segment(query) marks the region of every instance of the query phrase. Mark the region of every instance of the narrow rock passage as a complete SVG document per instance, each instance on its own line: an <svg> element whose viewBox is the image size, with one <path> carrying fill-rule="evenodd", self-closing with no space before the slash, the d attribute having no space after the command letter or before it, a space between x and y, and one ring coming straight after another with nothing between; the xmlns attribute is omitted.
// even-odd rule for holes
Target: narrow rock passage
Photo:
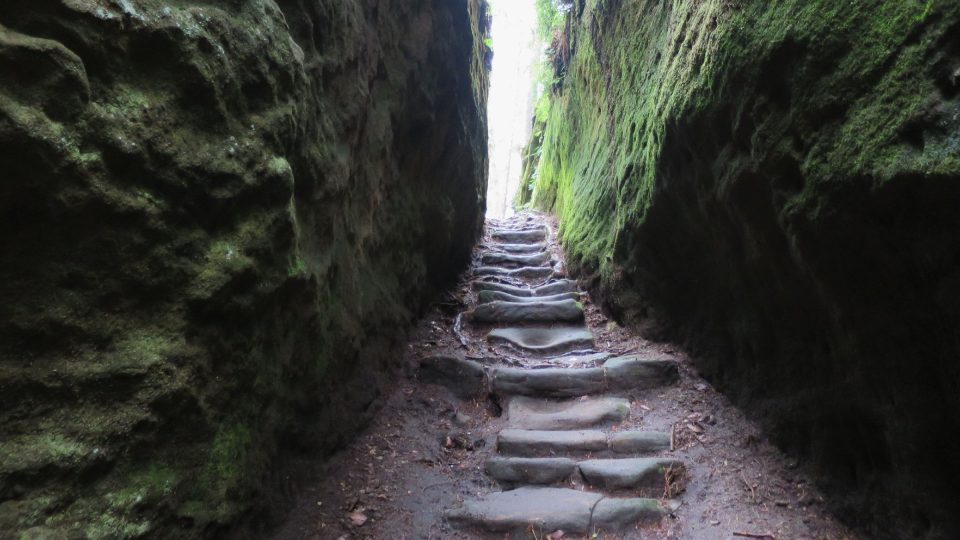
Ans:
<svg viewBox="0 0 960 540"><path fill-rule="evenodd" d="M505 489L467 500L462 505L446 512L447 519L457 527L487 532L542 535L561 531L565 534L621 533L634 530L641 524L659 522L672 500L663 505L655 497L679 491L675 485L683 482L684 469L680 460L640 458L672 451L672 434L629 429L626 424L632 412L628 399L608 396L677 381L678 365L671 360L632 356L607 359L593 367L487 367L487 386L500 403L506 403L506 426L497 436L495 451L486 461L484 470ZM492 241L481 256L481 263L501 266L477 268L475 275L528 279L503 283L476 281L473 288L482 290L507 285L498 292L511 295L517 300L498 300L481 294L467 318L475 325L493 324L500 328L485 328L489 344L504 343L524 354L564 355L564 362L543 358L544 366L580 361L596 341L584 323L583 304L573 299L543 301L541 297L548 292L580 296L572 281L562 279L562 265L556 265L548 251L517 258L499 249L507 242L534 244L546 240L550 231L531 217L505 221L490 227ZM472 360L449 358L447 368L459 372L477 372L482 364ZM639 496L618 496L611 488L631 489ZM531 263L506 273L502 268L516 267L518 262ZM589 459L598 456L611 456L603 460ZM530 283L537 278L546 282Z"/></svg>
<svg viewBox="0 0 960 540"><path fill-rule="evenodd" d="M568 279L549 217L531 214L492 223L460 290L462 296L448 298L421 324L405 355L405 375L372 426L326 465L321 475L304 489L297 508L275 538L561 538L601 538L730 538L737 533L768 535L773 538L853 538L824 513L816 490L794 464L766 443L762 433L688 368L686 358L669 347L643 341L603 317L575 281Z"/></svg>

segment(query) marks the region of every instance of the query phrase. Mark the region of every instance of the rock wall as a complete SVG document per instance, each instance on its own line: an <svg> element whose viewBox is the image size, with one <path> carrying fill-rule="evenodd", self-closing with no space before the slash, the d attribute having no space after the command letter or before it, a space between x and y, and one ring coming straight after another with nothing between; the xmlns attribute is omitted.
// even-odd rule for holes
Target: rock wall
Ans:
<svg viewBox="0 0 960 540"><path fill-rule="evenodd" d="M187 2L151 0L4 0L0 8L0 387L0 537L194 537L218 534L272 501L291 457L308 450L314 457L337 447L370 415L410 322L466 265L482 222L487 171L485 109L487 81L483 41L487 23L483 0L244 0Z"/></svg>
<svg viewBox="0 0 960 540"><path fill-rule="evenodd" d="M960 512L954 491L960 479L956 431L960 424L960 60L960 2L953 0L894 1L728 0L577 0L553 48L559 84L554 88L533 195L536 203L559 213L566 250L608 308L619 319L654 337L685 343L705 376L766 421L776 441L818 472L840 516L864 528L871 537L957 537Z"/></svg>

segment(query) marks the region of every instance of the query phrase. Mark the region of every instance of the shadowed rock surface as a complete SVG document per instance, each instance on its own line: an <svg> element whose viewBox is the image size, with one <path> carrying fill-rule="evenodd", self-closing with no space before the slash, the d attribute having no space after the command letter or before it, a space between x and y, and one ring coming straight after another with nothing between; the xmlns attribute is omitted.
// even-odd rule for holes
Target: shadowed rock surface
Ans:
<svg viewBox="0 0 960 540"><path fill-rule="evenodd" d="M507 343L528 351L544 353L562 353L566 351L592 347L594 343L592 333L584 327L566 327L544 328L530 327L532 328L499 328L492 331L488 336L488 340L492 343Z"/></svg>
<svg viewBox="0 0 960 540"><path fill-rule="evenodd" d="M471 321L481 323L530 323L559 322L568 323L582 321L584 316L582 307L577 301L570 299L551 301L542 300L527 302L517 302L495 301L478 305L470 314Z"/></svg>
<svg viewBox="0 0 960 540"><path fill-rule="evenodd" d="M615 318L651 338L684 344L702 373L734 400L764 420L776 442L818 473L833 508L870 537L960 538L959 439L951 436L960 426L960 142L960 3L956 0L910 2L730 1L677 2L589 0L573 3L567 21L558 28L551 61L555 81L538 111L527 170L530 183L520 197L557 213L570 268Z"/></svg>
<svg viewBox="0 0 960 540"><path fill-rule="evenodd" d="M388 2L349 0L208 2L4 0L0 11L0 325L0 537L88 538L193 537L222 535L243 516L260 523L262 506L278 501L287 457L298 451L320 456L341 446L373 411L407 329L425 305L465 267L482 224L486 175L484 6L479 0Z"/></svg>

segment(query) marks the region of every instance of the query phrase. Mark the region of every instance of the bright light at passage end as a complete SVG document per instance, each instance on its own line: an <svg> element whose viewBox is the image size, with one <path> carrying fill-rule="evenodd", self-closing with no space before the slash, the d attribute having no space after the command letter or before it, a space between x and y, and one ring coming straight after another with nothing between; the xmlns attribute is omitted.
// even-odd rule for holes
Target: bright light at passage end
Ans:
<svg viewBox="0 0 960 540"><path fill-rule="evenodd" d="M533 0L492 0L492 47L494 51L488 109L490 171L488 192L487 213L488 217L502 217L513 213L512 203L518 189L522 166L521 152L529 137L533 112L534 68L539 54L536 36L536 18Z"/></svg>

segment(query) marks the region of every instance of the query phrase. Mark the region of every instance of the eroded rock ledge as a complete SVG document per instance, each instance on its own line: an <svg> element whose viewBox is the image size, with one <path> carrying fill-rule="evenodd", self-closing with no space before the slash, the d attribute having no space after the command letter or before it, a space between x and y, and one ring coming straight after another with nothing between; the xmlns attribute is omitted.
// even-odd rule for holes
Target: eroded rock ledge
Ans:
<svg viewBox="0 0 960 540"><path fill-rule="evenodd" d="M483 1L252 0L215 2L6 0L0 4L0 316L0 531L71 537L192 537L219 532L270 496L292 451L307 449L318 455L342 443L370 411L391 363L390 353L422 306L468 263L470 248L481 227L486 183L486 75L483 40L487 22Z"/></svg>
<svg viewBox="0 0 960 540"><path fill-rule="evenodd" d="M593 281L593 292L615 316L654 337L685 343L708 378L766 420L777 441L818 472L841 515L876 537L956 537L960 528L956 492L960 443L953 434L960 423L958 359L960 351L960 15L956 0L907 2L723 1L686 2L582 0L573 3L569 22L554 41L556 75L549 110L535 131L534 144L542 144L538 181L531 194L536 204L557 211L572 268Z"/></svg>

